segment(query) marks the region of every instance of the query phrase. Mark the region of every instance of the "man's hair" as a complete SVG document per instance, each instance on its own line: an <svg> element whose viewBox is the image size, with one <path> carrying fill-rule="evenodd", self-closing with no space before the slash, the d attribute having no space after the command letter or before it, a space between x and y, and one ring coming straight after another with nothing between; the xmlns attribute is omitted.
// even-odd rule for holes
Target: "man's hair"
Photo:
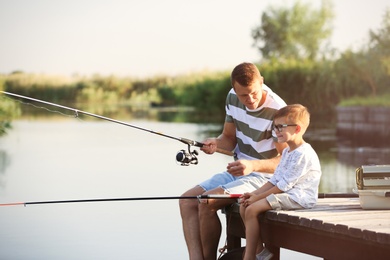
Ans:
<svg viewBox="0 0 390 260"><path fill-rule="evenodd" d="M288 125L289 124L297 124L301 126L304 130L305 131L309 125L310 123L310 114L307 108L304 106L300 104L291 104L293 105L288 105L278 110L274 115L274 120L278 118L285 117L286 117Z"/></svg>
<svg viewBox="0 0 390 260"><path fill-rule="evenodd" d="M236 82L243 86L248 86L252 84L255 80L259 80L261 79L261 75L258 69L254 64L245 62L236 66L233 70L231 74L231 83L233 87L235 82Z"/></svg>

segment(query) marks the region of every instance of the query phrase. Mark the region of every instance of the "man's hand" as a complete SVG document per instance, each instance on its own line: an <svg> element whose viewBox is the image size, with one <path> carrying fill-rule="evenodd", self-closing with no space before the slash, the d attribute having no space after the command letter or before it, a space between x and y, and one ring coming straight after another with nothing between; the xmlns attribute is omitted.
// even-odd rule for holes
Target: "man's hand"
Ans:
<svg viewBox="0 0 390 260"><path fill-rule="evenodd" d="M227 172L228 172L232 175L237 177L240 176L247 175L254 171L252 161L248 160L238 160L228 164L227 168Z"/></svg>
<svg viewBox="0 0 390 260"><path fill-rule="evenodd" d="M204 145L199 149L201 150L207 154L212 154L216 152L217 148L217 142L216 138L208 138L210 139L206 139L203 143Z"/></svg>

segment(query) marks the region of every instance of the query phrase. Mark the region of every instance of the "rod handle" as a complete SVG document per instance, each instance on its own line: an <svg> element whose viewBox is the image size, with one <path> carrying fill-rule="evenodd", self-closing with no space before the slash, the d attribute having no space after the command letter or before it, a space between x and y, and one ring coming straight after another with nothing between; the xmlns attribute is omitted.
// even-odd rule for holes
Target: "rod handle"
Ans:
<svg viewBox="0 0 390 260"><path fill-rule="evenodd" d="M234 156L234 153L232 151L224 150L226 149L217 148L216 152L230 156Z"/></svg>
<svg viewBox="0 0 390 260"><path fill-rule="evenodd" d="M204 146L204 143L192 140L185 138L180 138L179 140L184 143L190 145L198 147L200 147L200 148ZM224 150L226 149L217 148L216 152L230 156L234 156L234 153L232 151Z"/></svg>

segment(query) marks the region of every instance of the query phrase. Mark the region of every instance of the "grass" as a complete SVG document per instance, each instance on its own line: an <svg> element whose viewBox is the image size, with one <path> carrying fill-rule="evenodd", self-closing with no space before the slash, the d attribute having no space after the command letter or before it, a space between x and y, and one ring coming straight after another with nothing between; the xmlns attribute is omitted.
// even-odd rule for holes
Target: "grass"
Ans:
<svg viewBox="0 0 390 260"><path fill-rule="evenodd" d="M337 105L343 107L356 106L377 107L390 107L390 94L387 94L383 95L374 97L370 96L371 97L355 97L343 100Z"/></svg>

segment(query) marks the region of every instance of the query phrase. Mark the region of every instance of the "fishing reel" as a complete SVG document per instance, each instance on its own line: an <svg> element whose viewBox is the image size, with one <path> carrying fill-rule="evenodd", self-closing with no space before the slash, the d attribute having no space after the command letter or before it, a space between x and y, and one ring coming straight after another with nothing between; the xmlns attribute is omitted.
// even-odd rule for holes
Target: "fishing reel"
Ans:
<svg viewBox="0 0 390 260"><path fill-rule="evenodd" d="M180 166L189 166L190 164L194 164L194 165L198 164L198 159L197 157L198 153L196 150L190 151L190 145L188 145L188 151L187 151L183 149L178 152L176 156L176 161L182 165Z"/></svg>

